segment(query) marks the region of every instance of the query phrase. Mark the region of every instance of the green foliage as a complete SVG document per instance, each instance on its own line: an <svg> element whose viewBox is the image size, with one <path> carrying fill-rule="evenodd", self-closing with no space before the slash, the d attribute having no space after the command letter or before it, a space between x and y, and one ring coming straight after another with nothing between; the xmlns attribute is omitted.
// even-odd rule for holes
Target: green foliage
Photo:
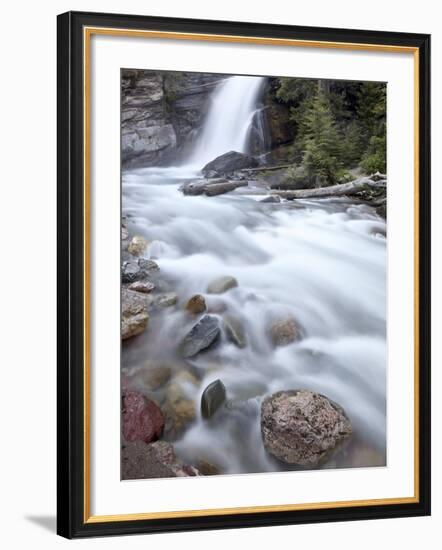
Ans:
<svg viewBox="0 0 442 550"><path fill-rule="evenodd" d="M362 84L358 97L357 110L360 119L367 145L361 159L361 165L367 172L372 173L379 171L385 174L386 170L386 86L383 84L368 82Z"/></svg>
<svg viewBox="0 0 442 550"><path fill-rule="evenodd" d="M360 166L367 172L386 171L386 87L385 83L367 82L357 82L279 78L274 84L274 98L290 107L290 117L294 130L293 148L296 153L296 160L301 161L312 179L318 182L335 183L343 178L344 172Z"/></svg>
<svg viewBox="0 0 442 550"><path fill-rule="evenodd" d="M357 166L360 162L366 147L366 143L361 131L360 124L355 120L351 120L342 131L343 134L342 139L342 161L344 165L351 168Z"/></svg>
<svg viewBox="0 0 442 550"><path fill-rule="evenodd" d="M384 134L380 136L373 136L370 140L368 148L363 157L361 163L361 165L367 173L374 173L378 171L382 173L386 173L386 136L384 131Z"/></svg>
<svg viewBox="0 0 442 550"><path fill-rule="evenodd" d="M307 98L316 92L317 86L317 80L300 79L285 77L278 78L279 86L276 91L276 97L283 102L295 105L299 104Z"/></svg>
<svg viewBox="0 0 442 550"><path fill-rule="evenodd" d="M341 159L342 155L340 141L340 137L329 101L324 92L319 90L311 106L305 114L302 125L303 131L303 140L305 144L303 164L305 165L310 178L319 178L326 181L328 185L335 183L342 167Z"/></svg>

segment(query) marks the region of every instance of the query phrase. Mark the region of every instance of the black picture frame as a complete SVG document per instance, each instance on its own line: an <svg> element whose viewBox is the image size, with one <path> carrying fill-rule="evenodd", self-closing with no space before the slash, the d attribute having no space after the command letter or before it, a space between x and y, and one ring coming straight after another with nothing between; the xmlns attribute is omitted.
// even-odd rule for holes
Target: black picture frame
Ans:
<svg viewBox="0 0 442 550"><path fill-rule="evenodd" d="M418 34L216 21L95 13L69 12L58 16L57 63L58 198L57 251L58 286L57 291L58 312L57 427L58 482L57 487L57 533L68 538L147 533L263 526L430 515L430 35ZM419 287L418 329L419 333L418 369L418 419L419 439L418 498L416 502L299 510L134 520L88 521L85 512L84 416L86 395L84 381L84 279L85 267L84 120L84 47L83 32L85 27L104 27L187 33L196 33L351 44L382 45L414 48L418 57L419 116L418 137L419 148L418 261Z"/></svg>

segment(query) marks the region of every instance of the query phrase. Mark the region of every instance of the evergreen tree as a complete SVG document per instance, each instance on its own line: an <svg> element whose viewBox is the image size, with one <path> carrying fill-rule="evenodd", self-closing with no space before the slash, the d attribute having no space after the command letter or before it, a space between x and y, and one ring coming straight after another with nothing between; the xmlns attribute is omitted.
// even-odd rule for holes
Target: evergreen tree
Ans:
<svg viewBox="0 0 442 550"><path fill-rule="evenodd" d="M337 180L342 167L341 156L340 136L336 126L336 122L331 109L330 104L324 92L319 88L311 107L307 111L301 125L301 137L304 143L304 156L303 163L311 179L320 180L324 180L328 184L334 184Z"/></svg>
<svg viewBox="0 0 442 550"><path fill-rule="evenodd" d="M290 110L290 118L293 130L293 158L297 163L301 162L315 182L335 183L343 173L343 168L348 170L361 166L366 173L386 172L386 84L375 82L356 82L286 78L278 78L273 81L273 92L275 100L286 104Z"/></svg>
<svg viewBox="0 0 442 550"><path fill-rule="evenodd" d="M378 171L386 173L386 85L382 83L368 82L361 83L357 104L357 113L360 120L363 134L366 144L365 151L362 157L361 165L369 174Z"/></svg>

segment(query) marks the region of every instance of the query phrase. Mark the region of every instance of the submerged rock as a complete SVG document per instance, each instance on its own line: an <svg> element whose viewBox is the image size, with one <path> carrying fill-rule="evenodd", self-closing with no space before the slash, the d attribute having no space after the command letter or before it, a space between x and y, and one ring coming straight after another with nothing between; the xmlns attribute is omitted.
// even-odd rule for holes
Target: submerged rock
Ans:
<svg viewBox="0 0 442 550"><path fill-rule="evenodd" d="M147 326L149 318L148 311L148 303L147 296L135 291L124 288L123 287L121 296L122 300L121 336L123 340L139 334L143 332Z"/></svg>
<svg viewBox="0 0 442 550"><path fill-rule="evenodd" d="M236 317L229 315L225 315L223 319L224 323L224 326L227 338L239 348L244 348L247 344L244 328L240 320Z"/></svg>
<svg viewBox="0 0 442 550"><path fill-rule="evenodd" d="M210 294L220 294L225 292L233 288L238 286L238 282L235 277L229 276L222 276L210 282L207 288L207 292Z"/></svg>
<svg viewBox="0 0 442 550"><path fill-rule="evenodd" d="M156 262L152 260L143 258L139 258L141 259L138 259L138 264L140 268L147 276L159 271L160 268Z"/></svg>
<svg viewBox="0 0 442 550"><path fill-rule="evenodd" d="M204 418L209 418L215 414L215 413L226 400L226 389L224 385L221 380L218 379L213 382L207 386L203 392L201 399L201 413Z"/></svg>
<svg viewBox="0 0 442 550"><path fill-rule="evenodd" d="M279 203L281 202L281 198L277 195L270 195L264 198L259 201L261 203Z"/></svg>
<svg viewBox="0 0 442 550"><path fill-rule="evenodd" d="M185 389L186 383L196 388L197 380L189 372L183 371L171 382L166 391L166 399L164 403L164 412L166 416L166 424L165 428L166 434L170 437L175 438L195 420L196 416L196 409L195 402L189 398Z"/></svg>
<svg viewBox="0 0 442 550"><path fill-rule="evenodd" d="M126 441L136 441L140 440L148 443L159 438L163 430L165 419L158 405L137 392L133 391L126 391L122 397L122 428L123 436Z"/></svg>
<svg viewBox="0 0 442 550"><path fill-rule="evenodd" d="M198 461L197 466L198 470L201 474L205 476L218 475L222 473L220 468L216 465L208 461L202 459Z"/></svg>
<svg viewBox="0 0 442 550"><path fill-rule="evenodd" d="M245 154L234 151L230 151L216 158L207 164L202 168L202 172L204 175L209 174L212 176L222 176L233 173L234 171L249 168L255 167L259 164L255 158Z"/></svg>
<svg viewBox="0 0 442 550"><path fill-rule="evenodd" d="M208 301L207 308L208 313L212 313L219 314L224 312L227 310L227 306L226 302L220 299L212 298L211 297Z"/></svg>
<svg viewBox="0 0 442 550"><path fill-rule="evenodd" d="M297 322L292 318L284 318L286 319L281 319L274 322L273 323L270 328L270 335L272 342L274 346L284 346L301 339L301 330Z"/></svg>
<svg viewBox="0 0 442 550"><path fill-rule="evenodd" d="M205 299L202 295L198 294L193 296L187 301L185 308L188 312L194 314L198 314L202 313L207 310L206 309L206 304Z"/></svg>
<svg viewBox="0 0 442 550"><path fill-rule="evenodd" d="M195 325L183 340L180 347L181 355L185 358L189 358L194 356L211 346L219 336L220 332L220 326L219 321L216 317L208 315L204 315L202 319Z"/></svg>
<svg viewBox="0 0 442 550"><path fill-rule="evenodd" d="M165 385L170 379L172 372L171 366L159 364L158 365L150 361L146 361L141 370L138 374L138 376L146 388L150 390L155 390Z"/></svg>
<svg viewBox="0 0 442 550"><path fill-rule="evenodd" d="M139 235L135 235L132 239L128 247L128 252L134 256L140 256L146 251L148 244L147 240L143 237Z"/></svg>
<svg viewBox="0 0 442 550"><path fill-rule="evenodd" d="M129 232L127 227L123 222L121 225L121 239L124 249L124 245L126 245L129 238Z"/></svg>
<svg viewBox="0 0 442 550"><path fill-rule="evenodd" d="M151 307L159 309L162 308L170 307L176 304L178 299L177 294L173 292L165 292L152 297Z"/></svg>
<svg viewBox="0 0 442 550"><path fill-rule="evenodd" d="M263 402L261 408L261 430L264 446L268 452L283 462L300 466L311 467L315 466L328 457L334 449L352 433L351 423L342 407L320 394L306 390L281 391L267 397Z"/></svg>
<svg viewBox="0 0 442 550"><path fill-rule="evenodd" d="M175 455L174 448L170 443L163 441L159 441L149 444L142 441L137 441L130 443L124 444L122 448L121 463L122 461L122 479L128 480L133 479L163 478L172 477L196 476L201 474L195 467L182 463Z"/></svg>

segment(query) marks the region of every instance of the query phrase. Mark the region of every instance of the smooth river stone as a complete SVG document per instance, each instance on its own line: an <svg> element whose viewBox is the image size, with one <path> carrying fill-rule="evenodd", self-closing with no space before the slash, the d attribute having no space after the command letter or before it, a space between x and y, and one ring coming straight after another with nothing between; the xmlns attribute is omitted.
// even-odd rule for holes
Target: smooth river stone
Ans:
<svg viewBox="0 0 442 550"><path fill-rule="evenodd" d="M209 418L215 414L216 412L226 400L226 389L224 385L221 380L217 379L206 387L202 395L201 400L201 413L204 418Z"/></svg>
<svg viewBox="0 0 442 550"><path fill-rule="evenodd" d="M204 315L200 321L195 325L183 340L180 347L181 355L185 358L189 358L210 347L217 339L220 333L220 326L219 321L216 317L208 315Z"/></svg>
<svg viewBox="0 0 442 550"><path fill-rule="evenodd" d="M234 277L230 276L222 276L210 282L207 288L207 292L210 294L221 294L233 288L238 286L238 282Z"/></svg>
<svg viewBox="0 0 442 550"><path fill-rule="evenodd" d="M239 348L244 348L247 344L244 328L240 320L236 317L230 315L226 315L223 320L224 322L224 326L227 338Z"/></svg>

